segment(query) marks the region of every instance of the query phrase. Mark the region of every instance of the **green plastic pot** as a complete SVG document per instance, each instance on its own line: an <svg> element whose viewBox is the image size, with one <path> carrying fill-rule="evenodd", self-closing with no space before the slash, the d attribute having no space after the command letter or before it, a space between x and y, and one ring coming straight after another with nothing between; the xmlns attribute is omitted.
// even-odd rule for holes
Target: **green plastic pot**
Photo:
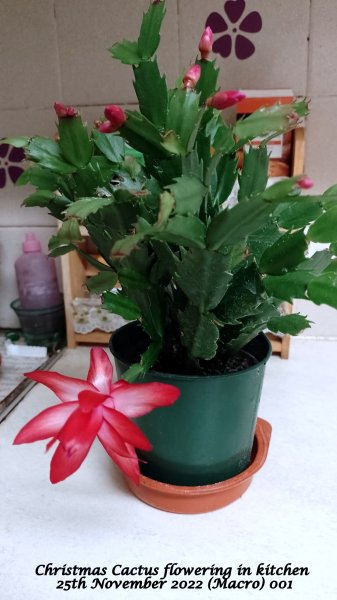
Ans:
<svg viewBox="0 0 337 600"><path fill-rule="evenodd" d="M135 421L151 442L154 450L138 454L147 463L141 463L141 473L155 480L176 485L194 486L210 484L225 480L239 474L249 466L256 424L258 408L266 363L271 354L271 346L267 337L261 333L245 347L245 351L254 356L257 362L252 366L240 372L214 376L187 376L150 371L142 381L147 382L156 381L177 386L181 392L178 400L171 406L157 409ZM122 378L124 372L132 363L132 357L143 351L149 340L137 323L129 323L114 333L110 341L110 349L115 359L118 378Z"/></svg>

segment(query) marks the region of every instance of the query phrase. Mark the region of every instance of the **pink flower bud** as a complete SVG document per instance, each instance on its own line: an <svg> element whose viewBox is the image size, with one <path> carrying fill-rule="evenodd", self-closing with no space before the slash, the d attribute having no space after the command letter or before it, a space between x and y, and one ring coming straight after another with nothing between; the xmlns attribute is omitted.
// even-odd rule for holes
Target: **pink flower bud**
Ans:
<svg viewBox="0 0 337 600"><path fill-rule="evenodd" d="M314 186L314 182L311 178L307 176L304 176L297 181L297 185L302 189L304 190L312 188Z"/></svg>
<svg viewBox="0 0 337 600"><path fill-rule="evenodd" d="M201 75L201 67L196 64L194 65L188 69L184 76L183 81L183 86L185 89L190 88L190 89L194 89Z"/></svg>
<svg viewBox="0 0 337 600"><path fill-rule="evenodd" d="M213 42L213 33L211 28L207 27L204 31L201 37L199 44L199 50L201 54L201 59L206 60L212 50Z"/></svg>
<svg viewBox="0 0 337 600"><path fill-rule="evenodd" d="M59 118L69 118L74 117L78 115L78 113L77 109L71 106L63 105L65 104L55 102L54 104L54 108L56 113Z"/></svg>
<svg viewBox="0 0 337 600"><path fill-rule="evenodd" d="M127 118L122 108L117 105L108 105L105 109L104 114L106 118L110 123L112 128L111 132L118 130L125 122Z"/></svg>
<svg viewBox="0 0 337 600"><path fill-rule="evenodd" d="M232 106L244 99L246 95L240 91L236 90L229 90L231 91L218 92L213 96L207 99L206 104L209 107L214 108L219 110L223 110Z"/></svg>
<svg viewBox="0 0 337 600"><path fill-rule="evenodd" d="M105 121L99 125L98 130L102 133L113 133L115 130L111 122L109 121Z"/></svg>

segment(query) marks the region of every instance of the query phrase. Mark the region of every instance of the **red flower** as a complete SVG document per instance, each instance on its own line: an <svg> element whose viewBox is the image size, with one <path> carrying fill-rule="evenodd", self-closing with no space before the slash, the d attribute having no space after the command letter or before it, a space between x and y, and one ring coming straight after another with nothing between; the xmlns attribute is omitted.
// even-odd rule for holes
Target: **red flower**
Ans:
<svg viewBox="0 0 337 600"><path fill-rule="evenodd" d="M54 102L54 108L56 113L59 118L70 118L74 117L78 115L78 113L77 109L71 106L67 106L61 103Z"/></svg>
<svg viewBox="0 0 337 600"><path fill-rule="evenodd" d="M201 74L201 67L197 64L194 65L188 69L183 78L183 86L185 89L190 88L190 89L194 89L200 78Z"/></svg>
<svg viewBox="0 0 337 600"><path fill-rule="evenodd" d="M58 396L62 403L44 410L24 426L14 440L14 445L52 438L47 445L48 450L55 442L59 442L51 461L50 478L52 484L64 480L77 470L84 460L97 436L107 453L127 477L138 483L140 474L138 459L134 448L151 451L151 444L142 432L129 418L142 416L157 407L170 405L176 401L180 393L177 387L158 383L131 384L121 381L112 384L112 366L105 351L95 347L91 350L90 365L86 381L65 376L56 372L36 371L25 374L31 379L47 386Z"/></svg>
<svg viewBox="0 0 337 600"><path fill-rule="evenodd" d="M207 99L206 104L209 107L214 108L219 110L223 110L232 106L244 99L246 96L244 93L237 90L230 90L228 91L219 92Z"/></svg>
<svg viewBox="0 0 337 600"><path fill-rule="evenodd" d="M209 55L212 51L213 39L213 33L211 28L207 27L204 31L201 37L199 44L199 50L201 54L201 58L206 61Z"/></svg>
<svg viewBox="0 0 337 600"><path fill-rule="evenodd" d="M107 120L108 121L104 122L100 128L100 131L104 133L111 133L119 129L125 122L127 118L122 108L117 105L108 105L105 109L104 113ZM108 128L108 123L111 125Z"/></svg>

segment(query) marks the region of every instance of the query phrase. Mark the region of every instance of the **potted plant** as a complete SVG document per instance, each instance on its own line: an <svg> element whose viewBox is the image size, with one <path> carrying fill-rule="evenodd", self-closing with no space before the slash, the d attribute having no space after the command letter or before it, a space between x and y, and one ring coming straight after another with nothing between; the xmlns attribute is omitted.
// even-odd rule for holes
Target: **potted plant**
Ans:
<svg viewBox="0 0 337 600"><path fill-rule="evenodd" d="M337 186L320 196L305 195L312 182L307 176L292 177L268 187L268 140L294 128L308 112L308 101L299 99L288 105L262 109L230 126L221 112L244 97L239 91L219 91L217 65L209 58L212 48L212 31L207 27L199 43L200 56L169 91L155 56L160 40L160 28L165 12L165 1L154 1L144 15L138 41L115 43L110 50L113 57L132 67L139 111L125 110L113 104L105 107L105 116L89 131L75 108L55 103L58 118L58 139L37 137L11 139L7 142L23 147L30 166L18 180L19 185L31 183L38 189L24 201L25 206L45 206L63 225L49 243L52 257L75 250L82 254L80 225L84 225L106 263L92 261L100 272L88 281L88 290L102 294L104 307L132 322L113 335L110 348L116 360L118 374L125 382L154 381L179 388L180 399L169 406L142 416L131 414L155 448L151 453L142 445L142 474L175 489L211 488L222 480L233 481L249 470L262 380L271 349L263 330L296 335L310 324L304 315L280 315L281 302L303 298L337 307ZM307 257L309 241L329 243L329 248ZM239 183L238 202L231 207L227 200L237 179ZM263 140L257 148L249 143L259 135ZM243 150L243 164L239 167L237 152ZM119 281L120 290L112 290Z"/></svg>

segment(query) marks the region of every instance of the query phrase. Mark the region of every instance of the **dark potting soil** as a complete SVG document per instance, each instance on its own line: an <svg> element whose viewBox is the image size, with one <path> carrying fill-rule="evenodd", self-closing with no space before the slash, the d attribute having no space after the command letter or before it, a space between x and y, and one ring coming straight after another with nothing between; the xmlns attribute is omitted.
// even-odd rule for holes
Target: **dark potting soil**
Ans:
<svg viewBox="0 0 337 600"><path fill-rule="evenodd" d="M204 376L221 375L229 373L235 373L246 369L254 365L258 362L256 358L244 350L241 350L234 355L230 356L220 353L211 360L200 360L187 363L186 361L177 359L173 351L170 357L160 358L153 367L154 370L166 373L172 373L180 375L192 375L196 376L200 375Z"/></svg>

